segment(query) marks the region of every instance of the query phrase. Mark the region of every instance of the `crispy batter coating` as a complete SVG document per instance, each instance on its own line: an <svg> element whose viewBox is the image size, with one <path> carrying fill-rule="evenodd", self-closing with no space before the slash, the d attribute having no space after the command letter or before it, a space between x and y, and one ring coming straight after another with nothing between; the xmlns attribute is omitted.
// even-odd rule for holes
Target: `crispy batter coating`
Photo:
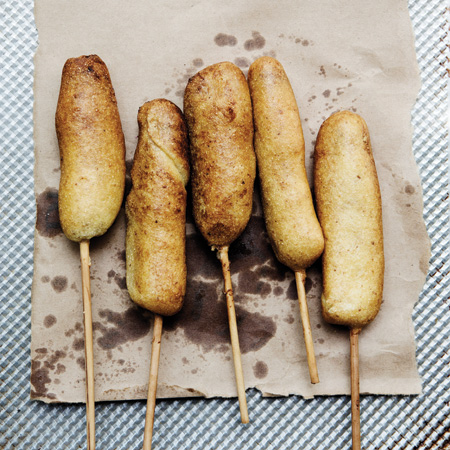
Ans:
<svg viewBox="0 0 450 450"><path fill-rule="evenodd" d="M323 266L323 287L322 304L324 317L328 322L360 328L374 319L378 312L382 301L384 264L381 196L367 125L361 117L348 111L343 111L333 115L325 121L319 131L315 150L314 173L314 183L318 214L325 235L325 250L322 258Z"/></svg>
<svg viewBox="0 0 450 450"><path fill-rule="evenodd" d="M114 221L121 207L125 183L125 143L115 96L108 70L104 62L96 55L68 59L64 66L56 114L56 130L60 150L61 166L61 174L59 190L59 211L61 226L66 236L73 241L79 241L104 234Z"/></svg>
<svg viewBox="0 0 450 450"><path fill-rule="evenodd" d="M278 61L270 57L258 58L250 67L248 77L253 107L255 130L255 148L257 159L266 227L274 250L278 260L295 271L305 269L314 263L323 251L324 243L322 231L316 216L305 168L305 147L300 118L294 94L284 69Z"/></svg>
<svg viewBox="0 0 450 450"><path fill-rule="evenodd" d="M159 99L145 103L138 112L139 136L131 176L133 185L126 202L127 225L126 246L127 287L132 300L141 306L155 313L168 316L173 315L182 308L186 287L185 224L186 220L186 187L189 177L187 129L181 112L177 106L167 100Z"/></svg>
<svg viewBox="0 0 450 450"><path fill-rule="evenodd" d="M186 88L184 100L184 110L189 130L190 144L190 158L192 170L193 211L196 224L202 234L211 246L228 246L242 233L250 218L252 207L252 198L256 167L255 156L253 148L253 127L251 102L247 83L245 77L239 68L230 62L223 62L205 68L190 79Z"/></svg>

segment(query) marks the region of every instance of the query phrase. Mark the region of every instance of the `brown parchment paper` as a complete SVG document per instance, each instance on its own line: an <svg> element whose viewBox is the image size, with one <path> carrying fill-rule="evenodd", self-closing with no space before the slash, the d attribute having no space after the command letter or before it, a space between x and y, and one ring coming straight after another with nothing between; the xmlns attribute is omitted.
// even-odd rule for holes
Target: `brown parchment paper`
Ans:
<svg viewBox="0 0 450 450"><path fill-rule="evenodd" d="M277 57L284 66L292 84L300 108L306 143L306 163L310 178L314 141L322 120L338 109L349 109L363 115L369 126L382 191L386 260L384 301L377 319L363 330L360 339L361 392L377 394L419 394L420 380L416 369L414 336L411 313L425 279L430 251L422 214L421 184L411 148L410 112L420 85L413 43L413 37L406 0L382 0L375 2L293 1L174 1L39 0L34 6L40 41L35 60L35 188L37 203L34 277L32 294L31 397L48 402L81 402L85 400L81 283L78 245L67 240L58 226L57 191L59 180L59 157L54 125L54 117L63 64L67 58L95 52L108 64L117 98L127 144L127 161L132 161L137 139L137 110L145 101L164 96L182 107L183 92L188 78L203 67L224 60L235 62L245 73L253 60L265 54ZM253 216L245 232L231 247L230 254L246 387L257 387L265 395L299 394L306 397L350 393L349 330L325 324L320 313L321 279L319 262L307 272L306 288L321 383L310 385L293 274L276 261L266 236L258 194L256 190ZM234 396L236 391L219 262L200 236L188 216L187 234L188 286L185 307L176 317L165 319L158 389L158 397L201 396ZM152 315L133 305L125 289L124 210L106 235L91 241L96 400L145 399L149 367Z"/></svg>

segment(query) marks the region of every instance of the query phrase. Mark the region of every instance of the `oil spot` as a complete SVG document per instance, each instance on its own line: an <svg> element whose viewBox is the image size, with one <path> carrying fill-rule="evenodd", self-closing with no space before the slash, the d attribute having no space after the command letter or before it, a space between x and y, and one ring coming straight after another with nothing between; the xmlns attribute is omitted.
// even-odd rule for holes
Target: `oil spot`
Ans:
<svg viewBox="0 0 450 450"><path fill-rule="evenodd" d="M288 317L284 319L285 322L289 324L293 324L295 320L293 316L291 315L288 316Z"/></svg>
<svg viewBox="0 0 450 450"><path fill-rule="evenodd" d="M43 323L46 328L49 328L56 324L57 320L55 316L50 314L45 317Z"/></svg>
<svg viewBox="0 0 450 450"><path fill-rule="evenodd" d="M252 51L258 49L262 49L265 45L266 42L264 37L258 32L253 30L252 35L252 39L247 40L244 44L244 48L248 51Z"/></svg>
<svg viewBox="0 0 450 450"><path fill-rule="evenodd" d="M76 362L81 369L84 370L85 370L85 359L84 357L80 357L76 359Z"/></svg>
<svg viewBox="0 0 450 450"><path fill-rule="evenodd" d="M84 349L84 338L78 338L74 340L72 345L72 349L76 351L80 351Z"/></svg>
<svg viewBox="0 0 450 450"><path fill-rule="evenodd" d="M316 326L316 328L320 329L322 326L319 322Z"/></svg>
<svg viewBox="0 0 450 450"><path fill-rule="evenodd" d="M47 360L44 361L44 367L49 369L51 370L55 370L56 364L59 360L66 357L66 352L60 350L56 350Z"/></svg>
<svg viewBox="0 0 450 450"><path fill-rule="evenodd" d="M52 279L51 284L55 292L60 293L66 290L68 282L67 278L64 276L57 276Z"/></svg>
<svg viewBox="0 0 450 450"><path fill-rule="evenodd" d="M63 373L67 370L66 369L65 365L58 363L56 367L55 375L56 374L58 375Z"/></svg>
<svg viewBox="0 0 450 450"><path fill-rule="evenodd" d="M326 98L328 98L330 96L331 92L328 88L327 90L326 90L321 94Z"/></svg>
<svg viewBox="0 0 450 450"><path fill-rule="evenodd" d="M70 288L76 292L79 292L78 288L75 282L73 282L70 287L72 287Z"/></svg>
<svg viewBox="0 0 450 450"><path fill-rule="evenodd" d="M94 322L93 327L95 331L102 335L97 340L98 345L104 350L111 350L129 341L135 341L147 335L150 330L150 322L148 314L145 310L136 307L132 307L121 313L115 312L107 309L99 311L99 317L105 320L107 325L100 322Z"/></svg>
<svg viewBox="0 0 450 450"><path fill-rule="evenodd" d="M248 68L251 64L251 63L247 58L243 57L237 57L239 58L235 58L234 62L238 67L243 68Z"/></svg>
<svg viewBox="0 0 450 450"><path fill-rule="evenodd" d="M256 351L264 347L271 338L274 337L277 329L275 321L271 318L258 313L251 313L236 305L237 322L239 333L241 352L244 354L252 351Z"/></svg>
<svg viewBox="0 0 450 450"><path fill-rule="evenodd" d="M110 284L113 279L119 288L124 290L127 288L126 283L126 278L125 276L121 276L114 271L115 270L111 270L107 273L108 279L108 283Z"/></svg>
<svg viewBox="0 0 450 450"><path fill-rule="evenodd" d="M223 33L220 33L215 36L214 40L215 44L221 47L226 46L235 46L237 43L237 39L236 37L232 35L228 35Z"/></svg>
<svg viewBox="0 0 450 450"><path fill-rule="evenodd" d="M408 184L405 188L405 192L410 195L415 193L415 189L412 185Z"/></svg>
<svg viewBox="0 0 450 450"><path fill-rule="evenodd" d="M318 341L319 344L323 344L325 342L323 338L319 338Z"/></svg>
<svg viewBox="0 0 450 450"><path fill-rule="evenodd" d="M36 398L40 397L55 398L54 394L48 393L48 389L47 384L51 383L50 371L57 371L54 373L61 373L66 368L61 364L57 364L60 359L65 357L66 353L62 351L55 351L50 356L47 351L44 353L40 353L40 355L49 355L47 359L43 361L32 360L31 365L31 375L30 380L34 389L31 390L31 397Z"/></svg>
<svg viewBox="0 0 450 450"><path fill-rule="evenodd" d="M270 284L266 282L261 280L259 274L255 272L251 271L247 271L239 273L238 284L240 293L246 293L258 295L264 298L271 293L272 289Z"/></svg>
<svg viewBox="0 0 450 450"><path fill-rule="evenodd" d="M48 276L42 276L41 278L41 282L43 283L47 283L50 282L50 277Z"/></svg>
<svg viewBox="0 0 450 450"><path fill-rule="evenodd" d="M257 361L255 365L253 367L253 371L256 378L261 379L266 377L268 373L268 368L267 364L262 361Z"/></svg>
<svg viewBox="0 0 450 450"><path fill-rule="evenodd" d="M36 203L37 210L36 229L41 236L52 238L62 233L62 231L59 219L58 204L58 191L53 188L48 188L37 196Z"/></svg>
<svg viewBox="0 0 450 450"><path fill-rule="evenodd" d="M30 381L34 389L31 392L31 397L34 398L45 396L48 390L47 385L52 381L49 377L49 370L44 368L38 368L34 370L33 369L31 374ZM33 366L33 361L32 364Z"/></svg>
<svg viewBox="0 0 450 450"><path fill-rule="evenodd" d="M319 75L324 76L322 77L326 77L326 72L323 65L321 67L320 65Z"/></svg>
<svg viewBox="0 0 450 450"><path fill-rule="evenodd" d="M192 369L191 372L192 374L196 374L198 371L198 369Z"/></svg>
<svg viewBox="0 0 450 450"><path fill-rule="evenodd" d="M120 365L124 365L125 361L124 359L120 359L116 362Z"/></svg>
<svg viewBox="0 0 450 450"><path fill-rule="evenodd" d="M49 351L48 350L47 348L39 348L35 350L36 353L45 354Z"/></svg>
<svg viewBox="0 0 450 450"><path fill-rule="evenodd" d="M198 67L196 68L201 67L204 65L203 59L199 58L195 58L192 62L193 66Z"/></svg>
<svg viewBox="0 0 450 450"><path fill-rule="evenodd" d="M185 357L183 357L182 360L183 365L185 365L189 363L189 360Z"/></svg>
<svg viewBox="0 0 450 450"><path fill-rule="evenodd" d="M277 296L281 296L284 292L283 288L280 286L276 286L274 290L273 291L274 295Z"/></svg>
<svg viewBox="0 0 450 450"><path fill-rule="evenodd" d="M303 46L309 46L310 44L310 42L308 40L304 39L303 39L301 43L302 43Z"/></svg>

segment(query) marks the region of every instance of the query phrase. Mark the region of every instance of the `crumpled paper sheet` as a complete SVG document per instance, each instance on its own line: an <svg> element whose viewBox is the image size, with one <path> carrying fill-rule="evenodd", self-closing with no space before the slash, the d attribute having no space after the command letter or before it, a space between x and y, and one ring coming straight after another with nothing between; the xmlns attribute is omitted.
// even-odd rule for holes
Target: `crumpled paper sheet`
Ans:
<svg viewBox="0 0 450 450"><path fill-rule="evenodd" d="M349 109L362 115L368 123L382 192L386 261L384 300L379 316L363 330L360 339L361 392L376 394L417 394L422 389L416 367L414 335L411 313L426 277L430 247L422 216L423 211L421 184L411 148L410 112L420 85L406 0L384 0L369 3L355 0L338 4L331 1L195 1L191 2L135 0L132 4L117 1L41 0L34 5L40 43L35 60L35 186L37 205L34 276L32 294L31 397L47 402L81 402L85 401L81 282L78 245L65 239L58 224L57 197L60 171L54 119L62 67L67 58L96 52L107 63L115 89L126 139L129 169L137 142L137 110L145 101L164 96L181 106L187 79L204 66L225 60L234 62L246 73L251 62L264 54L276 57L285 66L298 102L305 136L307 170L311 181L314 139L323 120L338 109ZM321 279L320 262L307 271L306 287L320 380L320 384L310 385L293 273L276 261L265 232L258 192L256 188L253 215L247 229L231 247L230 254L246 387L257 387L264 395L283 396L296 393L305 397L350 393L349 330L324 323L320 310ZM220 264L196 230L189 215L187 229L188 288L184 309L175 317L165 318L157 397L209 396L236 396L236 392ZM152 314L133 305L126 291L124 239L125 223L123 210L107 234L91 241L96 400L145 399L151 346Z"/></svg>

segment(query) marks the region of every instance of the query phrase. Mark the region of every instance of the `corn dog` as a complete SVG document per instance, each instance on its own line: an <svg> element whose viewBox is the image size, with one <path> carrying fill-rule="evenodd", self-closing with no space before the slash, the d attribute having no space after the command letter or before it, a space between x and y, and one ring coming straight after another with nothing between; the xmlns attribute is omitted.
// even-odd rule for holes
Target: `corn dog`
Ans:
<svg viewBox="0 0 450 450"><path fill-rule="evenodd" d="M356 328L360 328L372 321L378 313L382 301L384 265L381 196L367 126L363 119L354 113L343 111L333 115L325 121L319 131L315 149L314 170L314 183L318 214L325 238L325 250L322 258L323 266L323 285L322 304L324 317L328 322Z"/></svg>
<svg viewBox="0 0 450 450"><path fill-rule="evenodd" d="M276 59L269 57L261 57L250 66L248 78L253 107L255 131L255 148L257 159L266 228L274 251L279 261L289 267L295 272L301 316L311 382L318 384L319 380L314 351L313 342L304 286L306 268L313 264L323 251L324 241L322 231L315 213L305 167L305 146L300 118L295 97L287 76L282 66Z"/></svg>
<svg viewBox="0 0 450 450"><path fill-rule="evenodd" d="M139 136L131 173L132 187L126 201L127 228L126 237L126 274L127 286L130 296L134 302L154 313L154 321L146 416L144 434L143 450L150 450L152 441L161 340L163 320L162 315L171 316L181 309L186 289L186 257L185 253L186 187L189 177L187 131L182 113L176 105L164 98L145 103L138 112Z"/></svg>
<svg viewBox="0 0 450 450"><path fill-rule="evenodd" d="M64 65L56 114L56 129L60 152L61 166L61 174L58 198L60 221L64 233L69 239L77 242L104 234L114 221L120 209L123 197L125 182L125 144L115 94L106 65L97 55L69 59Z"/></svg>
<svg viewBox="0 0 450 450"><path fill-rule="evenodd" d="M117 105L108 70L104 62L96 55L68 59L64 66L55 119L56 130L60 152L61 174L58 198L60 223L67 238L80 243L80 253L82 278L85 343L87 442L88 450L95 450L95 419L92 312L91 304L89 241L92 237L104 234L114 221L121 207L125 183L125 144Z"/></svg>
<svg viewBox="0 0 450 450"><path fill-rule="evenodd" d="M375 318L381 305L383 289L384 263L381 195L367 125L361 117L348 111L342 111L331 116L324 122L319 131L315 149L314 172L314 181L318 213L325 237L325 247L322 261L323 277L322 309L325 320L334 324L350 326L351 400L352 422L352 450L361 450L360 423L359 376L359 350L358 337L362 328Z"/></svg>
<svg viewBox="0 0 450 450"><path fill-rule="evenodd" d="M237 389L242 423L249 423L238 335L228 253L229 245L242 233L251 216L253 189L256 167L253 145L253 130L251 102L247 83L244 75L233 63L223 62L205 68L190 79L186 88L184 99L184 109L189 130L190 144L190 158L192 169L192 187L194 219L198 228L211 247L218 250L218 256L222 265Z"/></svg>

